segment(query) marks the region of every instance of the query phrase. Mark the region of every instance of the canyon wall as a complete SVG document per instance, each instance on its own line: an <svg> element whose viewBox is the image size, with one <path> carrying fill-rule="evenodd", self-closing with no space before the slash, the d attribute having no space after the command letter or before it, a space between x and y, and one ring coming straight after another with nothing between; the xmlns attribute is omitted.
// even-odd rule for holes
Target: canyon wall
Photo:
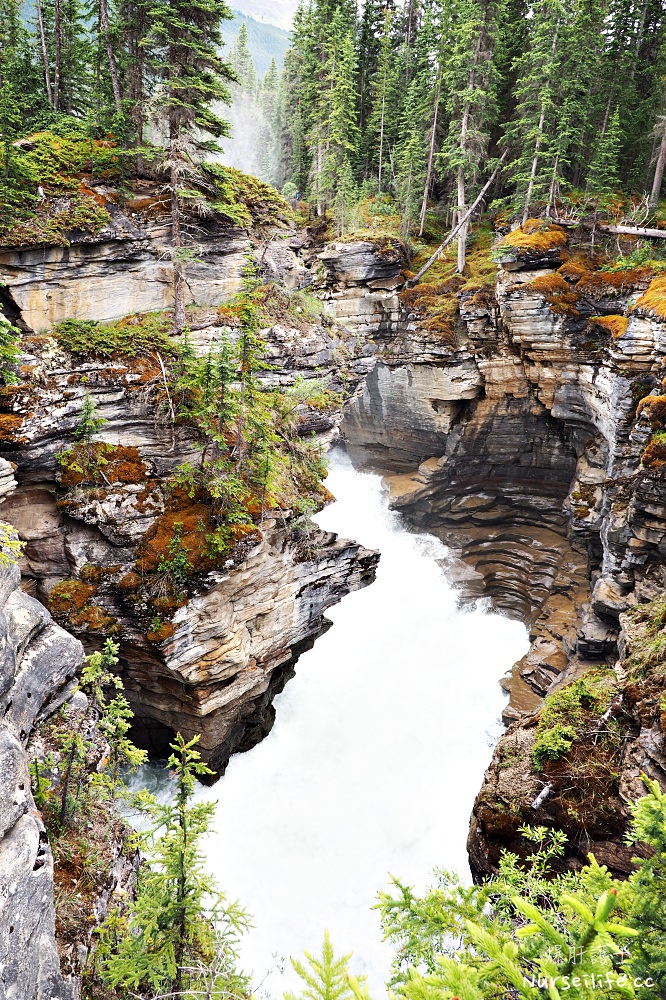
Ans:
<svg viewBox="0 0 666 1000"><path fill-rule="evenodd" d="M578 865L590 849L619 873L629 871L631 852L623 843L631 803L641 792L640 769L666 785L666 741L652 686L644 692L622 660L616 669L621 680L605 721L625 734L621 760L609 759L597 771L613 777L597 786L581 765L578 776L550 764L541 773L532 759L542 695L618 659L618 643L625 657L634 623L622 613L660 598L666 582L666 489L658 441L666 409L662 401L666 323L644 293L655 276L640 268L603 272L573 261L560 231L544 252L508 252L499 263L495 286L459 290L455 335L433 333L403 284L394 286L389 306L384 300L374 329L368 326L366 298L358 312L357 327L371 329L371 369L345 409L341 429L356 465L384 472L392 503L414 526L440 536L460 560L454 573L463 599L490 598L496 608L529 624L531 648L503 683L511 693L504 720L515 721L499 745L475 807L469 845L473 873L479 877L495 872L501 848L524 851L517 828L525 822L559 825L570 837L568 863ZM331 248L323 255L331 298L344 303L348 323L350 292L357 295L360 252L346 278L341 245L333 268ZM372 261L378 261L383 281L399 280L399 261L387 275L381 247L365 244L365 283L373 290ZM571 233L572 245L586 234ZM575 795L562 790L574 782Z"/></svg>
<svg viewBox="0 0 666 1000"><path fill-rule="evenodd" d="M20 590L20 572L16 559L16 535L8 524L0 521L0 713L0 774L3 780L0 801L0 996L25 1000L72 1000L72 986L62 980L56 939L53 894L53 857L41 816L33 800L26 747L35 728L66 701L75 689L76 675L84 657L81 644L57 625L41 604ZM15 486L9 465L0 459L0 498L4 499Z"/></svg>
<svg viewBox="0 0 666 1000"><path fill-rule="evenodd" d="M345 594L372 581L378 554L303 523L289 511L267 512L260 529L246 535L221 562L206 558L188 587L188 598L172 609L167 622L157 621L143 580L147 561L165 557L176 525L196 533L210 515L201 503L170 487L170 476L183 462L199 460L195 433L187 421L170 421L160 351L139 349L133 356L65 351L48 335L23 335L20 381L5 391L4 413L0 415L0 447L15 467L18 487L6 504L6 515L26 544L21 562L24 588L48 605L61 623L93 650L109 635L120 640L123 678L135 718L135 741L158 754L165 754L176 730L188 738L201 733L202 756L220 774L232 753L249 748L267 733L273 722L272 700L292 673L298 656L326 626L325 611ZM338 374L349 352L349 333L325 316L290 326L289 317L264 331L271 365L265 381L276 387ZM93 484L59 465L58 456L76 444L76 430L87 399L104 425L92 447L103 448L101 471ZM224 329L215 309L200 308L192 319L191 346L201 356L218 341ZM107 279L105 243L87 244L86 283L103 288ZM299 432L305 437L334 430L335 421L328 415L299 406ZM126 282L113 307L125 313L134 301L131 282L120 266L115 277ZM80 308L76 283L66 280L60 308L66 312ZM285 246L275 248L271 261L288 270L293 253ZM47 296L54 276L37 274L36 295ZM20 301L20 283L9 288L15 302Z"/></svg>

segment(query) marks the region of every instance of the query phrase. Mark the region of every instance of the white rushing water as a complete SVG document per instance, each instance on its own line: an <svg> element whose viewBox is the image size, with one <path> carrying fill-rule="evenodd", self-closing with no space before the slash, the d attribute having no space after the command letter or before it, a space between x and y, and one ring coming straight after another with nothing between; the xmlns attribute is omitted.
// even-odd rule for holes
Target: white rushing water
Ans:
<svg viewBox="0 0 666 1000"><path fill-rule="evenodd" d="M471 808L501 728L500 719L504 698L498 679L527 649L526 631L520 624L482 610L459 609L455 592L437 561L446 560L446 549L437 539L408 532L397 514L391 512L379 477L356 473L344 453L334 451L327 485L338 499L315 518L322 527L382 551L376 583L349 596L327 613L334 626L298 661L296 674L276 701L277 718L271 734L250 752L233 757L221 782L198 793L218 802L215 829L205 847L210 866L230 898L238 898L253 916L254 926L241 951L245 967L252 970L260 993L276 998L299 984L287 959L306 950L319 954L326 927L337 953L354 951L353 971L366 974L373 997L382 998L391 955L381 938L379 915L372 909L378 890L388 888L390 873L424 889L435 866L455 870L469 879L465 845Z"/></svg>

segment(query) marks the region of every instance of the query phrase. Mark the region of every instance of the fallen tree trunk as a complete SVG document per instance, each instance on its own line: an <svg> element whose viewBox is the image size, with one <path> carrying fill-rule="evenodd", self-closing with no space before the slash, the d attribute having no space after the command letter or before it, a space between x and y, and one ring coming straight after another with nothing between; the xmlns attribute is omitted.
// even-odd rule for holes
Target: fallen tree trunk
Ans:
<svg viewBox="0 0 666 1000"><path fill-rule="evenodd" d="M441 255L446 248L458 234L468 221L483 199L488 190L496 178L502 167L507 155L506 150L491 176L467 212L457 224L448 236L431 257L428 261L413 278L408 281L408 286L413 287L420 281L423 276Z"/></svg>
<svg viewBox="0 0 666 1000"><path fill-rule="evenodd" d="M656 229L615 225L608 225L597 223L595 228L604 231L624 235L628 235L653 239L666 239L666 229ZM552 221L561 227L570 228L577 228L583 224L581 222L557 219Z"/></svg>

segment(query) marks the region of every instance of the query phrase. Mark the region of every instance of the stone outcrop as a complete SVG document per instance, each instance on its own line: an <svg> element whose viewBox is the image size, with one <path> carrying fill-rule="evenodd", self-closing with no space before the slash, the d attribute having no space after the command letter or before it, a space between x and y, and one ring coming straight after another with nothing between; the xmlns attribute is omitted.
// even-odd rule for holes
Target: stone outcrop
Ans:
<svg viewBox="0 0 666 1000"><path fill-rule="evenodd" d="M268 732L273 720L272 700L292 674L297 657L326 626L325 611L347 593L372 581L378 555L313 528L307 530L285 510L240 541L222 564L208 561L192 582L184 606L173 610L166 625L154 625L155 613L142 587L143 564L137 561L149 531L181 521L192 531L209 516L206 508L184 496L179 511L172 516L169 477L181 463L199 458L191 426L171 422L159 354L145 350L135 358L72 354L61 349L51 337L24 337L22 363L23 381L10 389L5 402L10 412L0 415L0 447L15 466L18 486L5 503L6 516L26 543L21 563L25 589L49 605L64 625L93 649L108 635L120 638L123 679L136 719L135 742L163 754L177 730L189 737L199 733L204 758L220 774L232 753L252 746ZM348 355L345 332L324 314L320 319L286 320L265 331L271 368L265 381L288 386L300 378L339 377ZM99 443L102 473L95 484L73 481L65 488L57 456L75 443L75 432L87 396L104 424ZM191 346L204 355L221 334L217 311L204 309L197 312ZM329 415L298 406L298 433L333 433L336 421Z"/></svg>
<svg viewBox="0 0 666 1000"><path fill-rule="evenodd" d="M0 708L3 716L0 726L0 772L2 787L0 805L0 997L27 1000L71 1000L72 988L62 980L56 940L53 894L53 857L42 820L32 797L26 745L35 726L53 712L71 695L83 655L82 645L54 623L44 606L20 590L20 571L10 546L12 534L8 525L1 523L4 555L0 568Z"/></svg>

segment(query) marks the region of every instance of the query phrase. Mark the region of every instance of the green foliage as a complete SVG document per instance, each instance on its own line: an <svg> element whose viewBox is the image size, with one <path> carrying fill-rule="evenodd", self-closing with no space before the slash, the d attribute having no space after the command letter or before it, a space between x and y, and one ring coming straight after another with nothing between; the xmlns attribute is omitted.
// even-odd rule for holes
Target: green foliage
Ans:
<svg viewBox="0 0 666 1000"><path fill-rule="evenodd" d="M0 314L0 378L5 385L16 383L18 379L16 372L16 365L19 354L20 333L1 312Z"/></svg>
<svg viewBox="0 0 666 1000"><path fill-rule="evenodd" d="M588 674L584 677L559 689L547 698L540 713L533 753L534 764L538 772L542 770L547 760L557 760L569 751L574 741L582 734L585 724L603 714L610 704L615 693L613 684L614 676L602 671Z"/></svg>
<svg viewBox="0 0 666 1000"><path fill-rule="evenodd" d="M301 961L291 958L291 965L305 984L300 994L285 992L285 1000L353 1000L355 993L350 983L349 962L351 954L336 957L331 942L329 932L326 930L323 943L321 956L314 956L306 952L307 965Z"/></svg>
<svg viewBox="0 0 666 1000"><path fill-rule="evenodd" d="M196 748L198 737L188 742L178 733L167 765L174 771L174 798L162 806L148 796L144 803L155 824L144 840L149 862L141 870L137 897L130 907L124 924L119 927L115 920L103 928L97 962L104 979L111 987L141 991L142 996L155 997L171 992L177 995L195 996L205 983L210 986L209 997L246 996L249 985L237 968L237 947L239 936L248 928L248 917L238 905L226 903L213 878L206 874L200 841L211 828L215 803L192 803L196 779L211 774Z"/></svg>
<svg viewBox="0 0 666 1000"><path fill-rule="evenodd" d="M48 739L57 750L49 751L43 759L35 759L29 763L35 801L44 814L46 825L56 839L68 836L68 829L106 802L130 798L122 776L145 761L146 753L135 747L128 736L133 716L123 692L122 682L115 672L118 662L119 646L108 638L101 649L85 659L81 674L81 689L88 695L88 710L63 716L52 729ZM96 741L99 735L106 741L107 747L101 766L97 766ZM94 721L96 732L89 724Z"/></svg>
<svg viewBox="0 0 666 1000"><path fill-rule="evenodd" d="M647 997L663 986L666 927L663 917L666 862L666 799L656 782L646 782L649 794L635 805L631 840L646 843L656 851L648 860L637 860L638 868L627 884L615 880L593 859L580 871L554 875L551 866L562 853L565 841L562 833L524 827L521 833L538 847L521 862L515 855L503 853L499 876L480 886L463 887L455 876L439 872L437 885L421 897L395 879L396 893L380 895L379 903L385 935L396 951L391 984L399 996L413 1000L441 1000L453 997L486 1000L507 996L561 1000L565 997Z"/></svg>
<svg viewBox="0 0 666 1000"><path fill-rule="evenodd" d="M666 990L666 799L657 782L644 779L648 793L632 807L633 822L630 841L649 845L655 851L649 858L640 860L637 871L631 876L629 884L629 922L639 933L631 948L631 969L633 974L644 979L651 976L660 995ZM637 991L640 999L655 995L655 990L644 989Z"/></svg>
<svg viewBox="0 0 666 1000"><path fill-rule="evenodd" d="M86 392L83 403L80 417L74 432L74 436L76 440L84 444L90 444L95 436L106 423L105 419L97 416L97 410L95 402L91 396Z"/></svg>
<svg viewBox="0 0 666 1000"><path fill-rule="evenodd" d="M103 323L93 320L67 319L56 325L53 332L58 344L65 349L75 353L88 353L107 357L116 353L131 358L154 350L166 355L174 352L174 345L169 336L170 319L167 314L158 312L145 314L141 313L113 322Z"/></svg>
<svg viewBox="0 0 666 1000"><path fill-rule="evenodd" d="M158 575L168 579L171 591L176 594L181 593L188 578L192 571L193 567L182 545L183 535L183 526L182 522L175 522L173 536L169 544L168 554L160 556L157 568Z"/></svg>

